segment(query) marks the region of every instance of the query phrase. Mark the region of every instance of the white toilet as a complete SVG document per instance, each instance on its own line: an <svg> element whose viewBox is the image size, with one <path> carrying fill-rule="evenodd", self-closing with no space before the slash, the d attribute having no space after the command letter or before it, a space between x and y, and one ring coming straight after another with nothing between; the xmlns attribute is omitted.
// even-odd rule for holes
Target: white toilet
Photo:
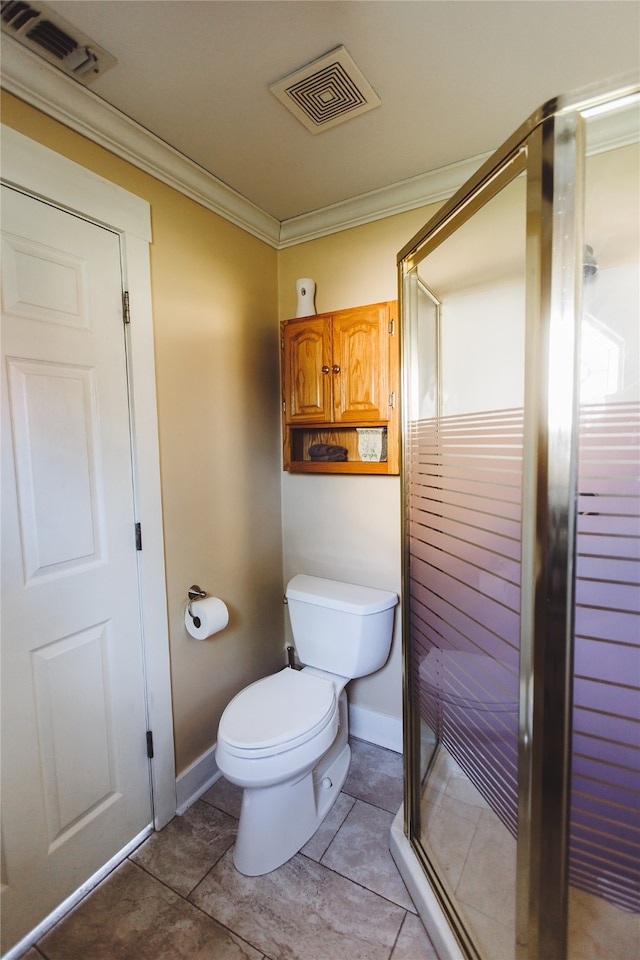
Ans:
<svg viewBox="0 0 640 960"><path fill-rule="evenodd" d="M291 858L315 832L339 794L350 766L346 685L350 679L371 674L383 666L390 652L396 593L298 574L289 582L286 593L292 631L302 670L288 668L245 687L226 707L219 724L216 752L217 767L228 780L244 788L234 859L235 866L244 875L255 876L270 872Z"/></svg>

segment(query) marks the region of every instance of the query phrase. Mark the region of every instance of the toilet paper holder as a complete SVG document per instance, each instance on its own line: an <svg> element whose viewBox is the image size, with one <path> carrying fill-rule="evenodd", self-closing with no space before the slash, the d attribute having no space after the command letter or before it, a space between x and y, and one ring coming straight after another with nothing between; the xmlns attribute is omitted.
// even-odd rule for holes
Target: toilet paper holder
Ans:
<svg viewBox="0 0 640 960"><path fill-rule="evenodd" d="M192 612L192 602L197 599L202 599L206 597L206 592L202 590L199 586L194 584L189 588L188 593L189 600L188 605L188 614L193 619L195 627L198 628L201 626L201 621L199 617Z"/></svg>

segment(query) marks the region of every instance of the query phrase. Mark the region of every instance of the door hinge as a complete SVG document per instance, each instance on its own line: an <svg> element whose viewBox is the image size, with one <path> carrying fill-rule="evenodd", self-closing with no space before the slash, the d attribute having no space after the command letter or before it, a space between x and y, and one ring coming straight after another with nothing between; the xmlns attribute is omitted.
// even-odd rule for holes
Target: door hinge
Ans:
<svg viewBox="0 0 640 960"><path fill-rule="evenodd" d="M389 394L389 407L394 408L395 408L395 392L393 392Z"/></svg>
<svg viewBox="0 0 640 960"><path fill-rule="evenodd" d="M396 335L395 334L395 321L394 319L390 319L389 324L389 334L392 336Z"/></svg>
<svg viewBox="0 0 640 960"><path fill-rule="evenodd" d="M283 413L287 414L286 413L286 400L283 400L282 403L282 407Z"/></svg>
<svg viewBox="0 0 640 960"><path fill-rule="evenodd" d="M147 756L149 759L153 759L154 755L153 738L152 731L146 731Z"/></svg>
<svg viewBox="0 0 640 960"><path fill-rule="evenodd" d="M129 292L124 290L123 295L123 320L125 324L129 324L131 322L130 315L130 309Z"/></svg>
<svg viewBox="0 0 640 960"><path fill-rule="evenodd" d="M281 336L281 349L284 350L285 346L285 340L284 336Z"/></svg>
<svg viewBox="0 0 640 960"><path fill-rule="evenodd" d="M142 548L142 540L141 527L141 523L137 522L139 523L135 523L135 536L136 550L141 552Z"/></svg>

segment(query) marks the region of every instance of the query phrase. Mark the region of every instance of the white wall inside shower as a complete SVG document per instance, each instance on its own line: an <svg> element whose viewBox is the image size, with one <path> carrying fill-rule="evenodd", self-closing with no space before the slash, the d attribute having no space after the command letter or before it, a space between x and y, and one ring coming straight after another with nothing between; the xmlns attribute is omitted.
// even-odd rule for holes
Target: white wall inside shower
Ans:
<svg viewBox="0 0 640 960"><path fill-rule="evenodd" d="M441 330L442 412L444 416L521 407L524 399L524 314L525 300L524 285L517 284L508 286L466 291L461 295L451 294L444 298L441 310Z"/></svg>
<svg viewBox="0 0 640 960"><path fill-rule="evenodd" d="M582 403L602 403L608 400L625 401L636 401L640 399L640 332L637 319L640 314L640 269L636 263L602 269L585 282L583 296L583 319L580 379L581 391L580 397Z"/></svg>

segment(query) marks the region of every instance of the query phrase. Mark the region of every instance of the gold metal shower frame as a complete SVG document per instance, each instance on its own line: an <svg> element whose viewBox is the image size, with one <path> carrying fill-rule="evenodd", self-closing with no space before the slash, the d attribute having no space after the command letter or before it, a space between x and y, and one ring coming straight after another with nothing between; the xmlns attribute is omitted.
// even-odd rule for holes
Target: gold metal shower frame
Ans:
<svg viewBox="0 0 640 960"><path fill-rule="evenodd" d="M520 679L518 742L518 829L516 915L516 954L519 960L566 960L568 927L568 843L570 807L575 511L577 459L577 375L584 242L583 217L585 118L640 97L637 79L624 79L549 101L537 110L397 254L400 315L403 319L415 294L418 264L513 179L526 173L527 189L525 372ZM420 739L418 705L412 686L408 641L404 639L405 833L465 957L480 960L481 954L414 829L420 810ZM403 553L404 637L409 638L408 507L403 493ZM407 345L402 343L403 395L409 396ZM407 432L405 419L402 458L402 488L406 492Z"/></svg>

